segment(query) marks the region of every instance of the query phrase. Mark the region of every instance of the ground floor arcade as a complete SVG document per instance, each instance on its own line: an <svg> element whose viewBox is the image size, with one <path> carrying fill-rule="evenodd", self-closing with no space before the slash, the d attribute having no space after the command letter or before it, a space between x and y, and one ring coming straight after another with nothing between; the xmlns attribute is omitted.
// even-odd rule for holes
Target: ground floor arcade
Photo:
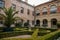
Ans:
<svg viewBox="0 0 60 40"><path fill-rule="evenodd" d="M41 22L39 19L35 20L35 26L38 26L44 28L58 28L57 25L58 21L59 23L58 19L54 18L50 19L52 20L43 19Z"/></svg>

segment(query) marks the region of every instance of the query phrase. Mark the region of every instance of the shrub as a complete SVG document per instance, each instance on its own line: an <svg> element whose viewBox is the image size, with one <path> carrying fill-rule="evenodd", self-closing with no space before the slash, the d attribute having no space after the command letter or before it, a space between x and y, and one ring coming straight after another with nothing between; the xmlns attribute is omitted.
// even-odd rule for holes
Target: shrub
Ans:
<svg viewBox="0 0 60 40"><path fill-rule="evenodd" d="M58 28L60 28L60 23L57 23Z"/></svg>
<svg viewBox="0 0 60 40"><path fill-rule="evenodd" d="M3 27L0 27L0 32L4 31L3 30Z"/></svg>
<svg viewBox="0 0 60 40"><path fill-rule="evenodd" d="M2 38L4 39L0 39L1 40L33 40L30 38Z"/></svg>
<svg viewBox="0 0 60 40"><path fill-rule="evenodd" d="M39 28L38 27L39 31L44 30L50 30L52 32L58 30L58 29L46 28ZM33 27L30 29L34 30L38 28L37 27Z"/></svg>
<svg viewBox="0 0 60 40"><path fill-rule="evenodd" d="M44 36L40 37L39 40L53 40L54 38L54 36L58 35L60 32L60 30L53 32Z"/></svg>
<svg viewBox="0 0 60 40"><path fill-rule="evenodd" d="M15 26L18 27L22 27L23 23L21 22L17 23L15 23Z"/></svg>
<svg viewBox="0 0 60 40"><path fill-rule="evenodd" d="M38 37L38 33L39 29L36 29L32 35L32 38L35 39Z"/></svg>
<svg viewBox="0 0 60 40"><path fill-rule="evenodd" d="M38 29L35 30L34 33L33 33L31 38L27 38L27 39L21 39L21 38L18 38L18 39L15 38L0 39L0 40L35 40L37 38L38 35ZM3 35L2 37L5 37L8 36L10 34L11 37L14 34L14 35L17 35L18 33L15 32L15 33L12 32L12 33L10 32L10 33L0 33L0 34L5 34L5 35ZM23 34L21 31L19 34L22 33ZM28 34L30 34L29 32ZM25 35L25 32L24 32ZM14 33L12 34L12 33ZM1 37L0 38L1 38Z"/></svg>
<svg viewBox="0 0 60 40"><path fill-rule="evenodd" d="M29 25L29 23L25 22L24 25L26 27L30 26Z"/></svg>
<svg viewBox="0 0 60 40"><path fill-rule="evenodd" d="M6 32L0 33L0 38L10 37L14 36L23 35L30 35L34 32L30 31L17 31L13 32Z"/></svg>

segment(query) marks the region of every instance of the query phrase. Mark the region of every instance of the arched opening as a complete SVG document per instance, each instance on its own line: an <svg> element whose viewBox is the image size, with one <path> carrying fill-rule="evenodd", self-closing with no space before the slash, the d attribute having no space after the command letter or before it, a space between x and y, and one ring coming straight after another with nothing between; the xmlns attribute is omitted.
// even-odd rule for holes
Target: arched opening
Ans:
<svg viewBox="0 0 60 40"><path fill-rule="evenodd" d="M43 27L47 27L48 26L48 22L47 19L44 19L43 22Z"/></svg>
<svg viewBox="0 0 60 40"><path fill-rule="evenodd" d="M40 20L36 20L36 26L40 26Z"/></svg>
<svg viewBox="0 0 60 40"><path fill-rule="evenodd" d="M55 19L51 19L51 26L52 28L56 28L57 26L57 19L53 18Z"/></svg>

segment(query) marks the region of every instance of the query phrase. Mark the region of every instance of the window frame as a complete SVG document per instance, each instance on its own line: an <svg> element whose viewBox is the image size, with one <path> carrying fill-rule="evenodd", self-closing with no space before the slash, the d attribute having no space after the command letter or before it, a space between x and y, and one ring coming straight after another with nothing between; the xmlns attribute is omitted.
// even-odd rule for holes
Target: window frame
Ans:
<svg viewBox="0 0 60 40"><path fill-rule="evenodd" d="M24 9L25 8L21 7L21 13L24 13Z"/></svg>
<svg viewBox="0 0 60 40"><path fill-rule="evenodd" d="M39 16L40 14L40 10L38 8L35 13L36 13L36 16Z"/></svg>
<svg viewBox="0 0 60 40"><path fill-rule="evenodd" d="M1 3L0 4L3 4L3 7L0 7L0 8L4 8L5 6L5 1L1 0L0 1Z"/></svg>
<svg viewBox="0 0 60 40"><path fill-rule="evenodd" d="M57 6L55 5L51 5L50 8L50 14L54 14L57 13Z"/></svg>
<svg viewBox="0 0 60 40"><path fill-rule="evenodd" d="M48 10L45 6L42 10L43 15L46 15L48 11Z"/></svg>
<svg viewBox="0 0 60 40"><path fill-rule="evenodd" d="M16 5L14 4L12 4L12 8L15 12L16 9Z"/></svg>

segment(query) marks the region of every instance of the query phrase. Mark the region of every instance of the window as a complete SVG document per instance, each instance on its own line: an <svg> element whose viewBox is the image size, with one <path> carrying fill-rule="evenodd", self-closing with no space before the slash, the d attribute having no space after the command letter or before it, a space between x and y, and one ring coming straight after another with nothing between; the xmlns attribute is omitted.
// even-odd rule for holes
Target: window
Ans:
<svg viewBox="0 0 60 40"><path fill-rule="evenodd" d="M12 9L15 10L16 10L16 5L14 4L12 4Z"/></svg>
<svg viewBox="0 0 60 40"><path fill-rule="evenodd" d="M40 11L38 10L36 10L36 14L37 16L40 15Z"/></svg>
<svg viewBox="0 0 60 40"><path fill-rule="evenodd" d="M4 6L4 1L0 0L0 8L3 8Z"/></svg>
<svg viewBox="0 0 60 40"><path fill-rule="evenodd" d="M55 13L57 12L57 7L54 5L53 4L50 8L51 15L53 13Z"/></svg>
<svg viewBox="0 0 60 40"><path fill-rule="evenodd" d="M43 15L47 14L47 8L45 6L42 11Z"/></svg>
<svg viewBox="0 0 60 40"><path fill-rule="evenodd" d="M24 9L25 8L21 7L21 13L24 13Z"/></svg>
<svg viewBox="0 0 60 40"><path fill-rule="evenodd" d="M29 15L30 14L30 10L28 8L27 14Z"/></svg>

